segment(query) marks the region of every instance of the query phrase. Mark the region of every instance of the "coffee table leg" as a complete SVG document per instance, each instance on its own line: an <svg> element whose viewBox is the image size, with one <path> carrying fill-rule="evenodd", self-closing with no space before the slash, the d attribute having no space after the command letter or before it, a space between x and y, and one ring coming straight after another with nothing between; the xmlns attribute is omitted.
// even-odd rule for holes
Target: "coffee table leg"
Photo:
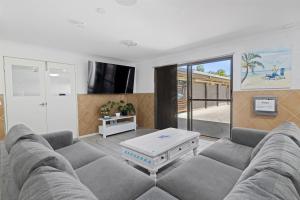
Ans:
<svg viewBox="0 0 300 200"><path fill-rule="evenodd" d="M157 177L157 176L156 172L157 174L157 170L149 170L150 174L150 178L151 176L155 181Z"/></svg>
<svg viewBox="0 0 300 200"><path fill-rule="evenodd" d="M197 156L197 148L194 148L193 151L194 156Z"/></svg>

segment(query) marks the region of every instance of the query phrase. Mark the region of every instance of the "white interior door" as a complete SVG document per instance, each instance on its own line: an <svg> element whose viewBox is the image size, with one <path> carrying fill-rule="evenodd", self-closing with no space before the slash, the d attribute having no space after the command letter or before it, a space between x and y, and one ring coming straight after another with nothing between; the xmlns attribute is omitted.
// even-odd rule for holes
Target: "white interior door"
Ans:
<svg viewBox="0 0 300 200"><path fill-rule="evenodd" d="M23 123L27 125L37 133L47 133L46 112L45 87L45 62L33 60L14 58L8 57L4 57L5 73L6 84L7 114L7 123L8 129L16 124Z"/></svg>
<svg viewBox="0 0 300 200"><path fill-rule="evenodd" d="M64 64L51 62L47 62L46 83L47 114L48 132L58 131L63 130L72 130L75 138L77 135L77 103L75 83L75 66L73 65Z"/></svg>

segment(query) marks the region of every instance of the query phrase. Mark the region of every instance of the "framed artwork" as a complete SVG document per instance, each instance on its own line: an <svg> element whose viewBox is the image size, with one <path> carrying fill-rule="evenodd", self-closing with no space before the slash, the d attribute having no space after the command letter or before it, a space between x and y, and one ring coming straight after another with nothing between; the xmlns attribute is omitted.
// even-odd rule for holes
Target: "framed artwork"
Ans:
<svg viewBox="0 0 300 200"><path fill-rule="evenodd" d="M241 90L260 89L277 89L290 88L292 76L291 73L292 66L291 65L291 49L277 49L273 50L259 51L244 53L242 54L241 71Z"/></svg>

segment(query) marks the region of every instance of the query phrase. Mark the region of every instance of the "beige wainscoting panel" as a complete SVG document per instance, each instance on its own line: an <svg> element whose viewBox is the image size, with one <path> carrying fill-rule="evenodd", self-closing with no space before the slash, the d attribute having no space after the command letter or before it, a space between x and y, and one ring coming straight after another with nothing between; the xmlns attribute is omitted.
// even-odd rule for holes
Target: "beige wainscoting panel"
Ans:
<svg viewBox="0 0 300 200"><path fill-rule="evenodd" d="M125 102L125 95L85 95L81 94L83 95L78 95L78 112L79 130L80 136L87 134L98 132L98 125L100 124L98 119L100 115L100 109L99 111L100 106L108 102L109 101L117 101L124 100Z"/></svg>
<svg viewBox="0 0 300 200"><path fill-rule="evenodd" d="M139 94L117 95L90 95L82 94L78 95L78 113L79 135L81 136L89 134L98 132L98 126L100 125L100 121L98 119L100 115L99 109L101 105L105 104L109 101L118 101L123 100L126 102L134 103L133 104L135 107L137 115L137 122L139 127L152 128L154 127L154 94L145 94Z"/></svg>
<svg viewBox="0 0 300 200"><path fill-rule="evenodd" d="M264 90L262 91L239 91L233 93L233 126L262 129L266 130L270 130L274 128L284 121L291 121L295 123L300 127L300 90ZM274 117L268 116L260 116L256 115L253 111L253 96L266 95L266 96L270 95L278 97L278 115Z"/></svg>
<svg viewBox="0 0 300 200"><path fill-rule="evenodd" d="M0 140L2 140L5 136L5 125L4 110L4 106L3 95L0 95Z"/></svg>
<svg viewBox="0 0 300 200"><path fill-rule="evenodd" d="M154 128L154 94L152 93L148 93L146 94L136 94L137 98L138 107L137 116L137 122L140 127L149 128Z"/></svg>

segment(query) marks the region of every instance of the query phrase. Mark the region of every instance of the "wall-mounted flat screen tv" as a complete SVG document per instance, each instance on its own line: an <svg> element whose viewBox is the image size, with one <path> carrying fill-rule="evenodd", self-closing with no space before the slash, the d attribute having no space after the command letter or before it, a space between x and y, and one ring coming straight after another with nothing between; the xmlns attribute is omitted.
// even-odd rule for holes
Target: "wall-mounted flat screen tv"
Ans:
<svg viewBox="0 0 300 200"><path fill-rule="evenodd" d="M133 67L126 66L107 63L89 61L88 70L88 94L116 94L129 93L133 93L134 84L135 68Z"/></svg>

